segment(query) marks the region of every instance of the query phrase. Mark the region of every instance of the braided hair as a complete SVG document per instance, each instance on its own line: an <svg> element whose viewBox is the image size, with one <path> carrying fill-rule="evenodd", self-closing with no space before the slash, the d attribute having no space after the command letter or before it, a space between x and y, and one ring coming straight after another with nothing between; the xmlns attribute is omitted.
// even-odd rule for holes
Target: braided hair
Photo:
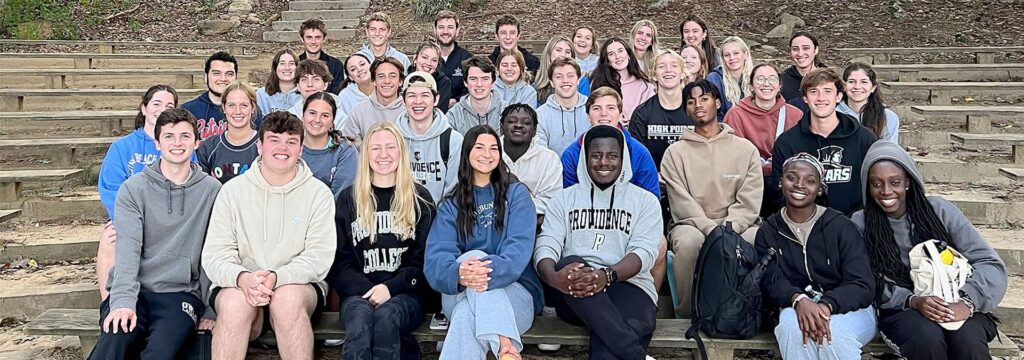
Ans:
<svg viewBox="0 0 1024 360"><path fill-rule="evenodd" d="M870 262L877 278L882 279L887 278L893 281L896 285L907 288L913 288L909 267L901 261L901 254L895 240L893 231L886 214L875 201L869 201L864 211L865 221L864 235L866 239L870 254ZM897 164L903 170L909 186L905 198L906 205L912 232L910 239L913 246L921 242L932 239L950 243L951 235L945 227L925 195L920 183L905 175L909 173L903 165L889 160L883 160ZM870 198L867 185L863 196Z"/></svg>

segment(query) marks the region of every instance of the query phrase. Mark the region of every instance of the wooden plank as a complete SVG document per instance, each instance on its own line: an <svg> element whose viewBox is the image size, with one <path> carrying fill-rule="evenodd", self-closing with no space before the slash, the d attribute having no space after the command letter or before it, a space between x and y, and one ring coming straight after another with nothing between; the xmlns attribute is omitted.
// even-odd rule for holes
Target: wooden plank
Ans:
<svg viewBox="0 0 1024 360"><path fill-rule="evenodd" d="M101 110L97 111L87 110L79 111L36 112L0 112L0 122L5 121L15 121L19 122L32 121L84 121L107 120L133 120L138 112L136 111L119 111Z"/></svg>
<svg viewBox="0 0 1024 360"><path fill-rule="evenodd" d="M993 90L1016 91L1024 90L1024 82L881 82L882 88L890 90L950 90L954 91L959 90Z"/></svg>
<svg viewBox="0 0 1024 360"><path fill-rule="evenodd" d="M0 96L16 96L20 97L35 96L139 96L140 98L146 93L147 89L0 89ZM188 98L196 96L207 89L176 89L180 98Z"/></svg>
<svg viewBox="0 0 1024 360"><path fill-rule="evenodd" d="M13 219L21 215L22 211L21 209L6 209L4 210L0 210L0 223Z"/></svg>
<svg viewBox="0 0 1024 360"><path fill-rule="evenodd" d="M936 106L912 105L911 111L918 114L942 116L947 115L1000 115L1005 116L1024 115L1024 106Z"/></svg>
<svg viewBox="0 0 1024 360"><path fill-rule="evenodd" d="M999 174L1012 180L1017 181L1024 180L1024 169L1018 168L999 168Z"/></svg>
<svg viewBox="0 0 1024 360"><path fill-rule="evenodd" d="M1024 63L1000 63L996 64L885 64L873 65L872 68L877 71L913 71L936 70L959 71L984 70L995 70L1024 69Z"/></svg>
<svg viewBox="0 0 1024 360"><path fill-rule="evenodd" d="M174 54L144 53L115 53L111 54L91 53L0 53L0 58L31 59L39 58L58 59L188 59L203 62L210 55ZM233 55L238 60L246 60L257 59L259 55Z"/></svg>
<svg viewBox="0 0 1024 360"><path fill-rule="evenodd" d="M0 171L0 183L22 182L35 181L62 181L84 172L84 169L41 169L39 170L6 170Z"/></svg>
<svg viewBox="0 0 1024 360"><path fill-rule="evenodd" d="M86 40L31 40L9 39L0 39L0 45L60 45L83 46L109 46L113 47L134 46L182 47L193 48L230 48L242 46L249 47L269 48L274 46L266 43L246 42L178 42L172 41L168 42L160 41L108 41Z"/></svg>
<svg viewBox="0 0 1024 360"><path fill-rule="evenodd" d="M101 147L108 147L117 137L94 137L92 138L78 138L56 139L44 139L46 140L32 139L0 140L0 150L6 151L11 150L34 149L63 149L70 148Z"/></svg>
<svg viewBox="0 0 1024 360"><path fill-rule="evenodd" d="M203 75L202 69L103 69L0 69L0 76L10 75L25 76L44 76L63 75L67 76L78 75L92 75L96 76L109 75Z"/></svg>
<svg viewBox="0 0 1024 360"><path fill-rule="evenodd" d="M853 54L905 54L928 53L965 52L971 53L978 52L1024 52L1024 46L983 46L979 47L909 47L877 48L836 48L835 51L846 55Z"/></svg>
<svg viewBox="0 0 1024 360"><path fill-rule="evenodd" d="M1024 134L1007 133L989 134L952 133L951 132L950 137L953 141L962 143L966 145L991 145L1014 146L1024 145Z"/></svg>

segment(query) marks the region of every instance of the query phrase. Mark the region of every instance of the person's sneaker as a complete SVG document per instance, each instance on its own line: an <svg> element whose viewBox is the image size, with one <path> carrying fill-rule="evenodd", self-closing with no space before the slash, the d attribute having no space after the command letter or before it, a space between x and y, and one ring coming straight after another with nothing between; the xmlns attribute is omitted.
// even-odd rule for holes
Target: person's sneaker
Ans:
<svg viewBox="0 0 1024 360"><path fill-rule="evenodd" d="M646 355L646 360L656 360L655 358L649 355Z"/></svg>
<svg viewBox="0 0 1024 360"><path fill-rule="evenodd" d="M560 344L538 344L538 350L552 352L560 350L561 346ZM556 310L552 307L547 306L543 307L541 316L548 317L556 317Z"/></svg>
<svg viewBox="0 0 1024 360"><path fill-rule="evenodd" d="M329 347L339 347L343 345L344 343L344 339L325 339L324 342L324 346Z"/></svg>
<svg viewBox="0 0 1024 360"><path fill-rule="evenodd" d="M436 350L439 354L441 352L444 344L444 341L437 341L436 344Z"/></svg>

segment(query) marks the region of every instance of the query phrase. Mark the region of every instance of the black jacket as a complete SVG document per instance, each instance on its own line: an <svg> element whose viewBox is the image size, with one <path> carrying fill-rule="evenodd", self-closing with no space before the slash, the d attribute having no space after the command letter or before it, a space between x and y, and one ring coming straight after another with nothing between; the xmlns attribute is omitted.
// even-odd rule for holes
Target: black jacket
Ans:
<svg viewBox="0 0 1024 360"><path fill-rule="evenodd" d="M826 208L825 212L814 225L807 239L806 248L799 243L779 212L773 215L758 229L755 242L758 259L762 257L771 249L775 250L776 256L768 266L761 282L763 296L771 305L783 308L791 306L793 297L809 285L824 294L822 299L832 305L834 314L846 313L867 307L874 301L875 283L864 239L853 222L841 213L831 208Z"/></svg>
<svg viewBox="0 0 1024 360"><path fill-rule="evenodd" d="M453 50L447 59L443 59L439 67L447 78L449 78L451 85L451 89L450 98L459 99L464 95L468 94L468 90L465 85L463 77L462 62L474 56L471 52L460 46L455 41Z"/></svg>
<svg viewBox="0 0 1024 360"><path fill-rule="evenodd" d="M803 97L800 86L803 76L798 71L794 65L784 70L780 76L781 86L781 94L787 101L787 103L794 104L789 101Z"/></svg>

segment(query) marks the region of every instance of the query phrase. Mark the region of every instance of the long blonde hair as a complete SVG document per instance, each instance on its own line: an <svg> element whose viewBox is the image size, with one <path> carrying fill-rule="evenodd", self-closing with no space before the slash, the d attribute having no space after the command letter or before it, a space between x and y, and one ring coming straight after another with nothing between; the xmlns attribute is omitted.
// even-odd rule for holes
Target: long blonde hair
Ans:
<svg viewBox="0 0 1024 360"><path fill-rule="evenodd" d="M387 132L395 137L398 148L398 153L394 195L393 195L390 206L394 231L402 239L415 239L415 229L418 215L422 213L420 206L420 201L425 201L417 193L411 170L407 146L404 138L394 124L383 122L373 125L368 129L360 150L357 170L353 187L353 194L356 217L359 226L366 230L370 235L370 243L376 242L377 226L375 214L378 200L372 190L372 180L373 172L370 166L370 157L369 152L371 136L378 132Z"/></svg>
<svg viewBox="0 0 1024 360"><path fill-rule="evenodd" d="M537 90L541 90L550 87L550 79L548 76L548 71L554 59L552 58L551 53L558 42L565 42L570 50L571 56L574 60L576 56L572 41L567 37L563 35L555 35L549 40L544 49L541 59L541 63L536 74L534 85ZM542 100L547 101L546 97Z"/></svg>
<svg viewBox="0 0 1024 360"><path fill-rule="evenodd" d="M644 52L643 56L636 54L638 62L644 67L644 71L648 74L648 78L653 73L652 69L654 65L654 60L659 52L660 47L659 45L657 28L653 21L646 19L641 19L635 23L630 32L628 41L630 49L635 51L635 36L641 27L648 26L651 30L651 44L647 51Z"/></svg>
<svg viewBox="0 0 1024 360"><path fill-rule="evenodd" d="M725 64L724 57L720 54L719 62L723 76L723 95L730 103L737 104L739 100L751 93L751 74L753 67L752 57L748 45L740 37L734 36L730 36L723 40L719 47L720 50L730 43L735 43L746 54L746 59L741 70L741 77L739 86L729 73L730 71Z"/></svg>

